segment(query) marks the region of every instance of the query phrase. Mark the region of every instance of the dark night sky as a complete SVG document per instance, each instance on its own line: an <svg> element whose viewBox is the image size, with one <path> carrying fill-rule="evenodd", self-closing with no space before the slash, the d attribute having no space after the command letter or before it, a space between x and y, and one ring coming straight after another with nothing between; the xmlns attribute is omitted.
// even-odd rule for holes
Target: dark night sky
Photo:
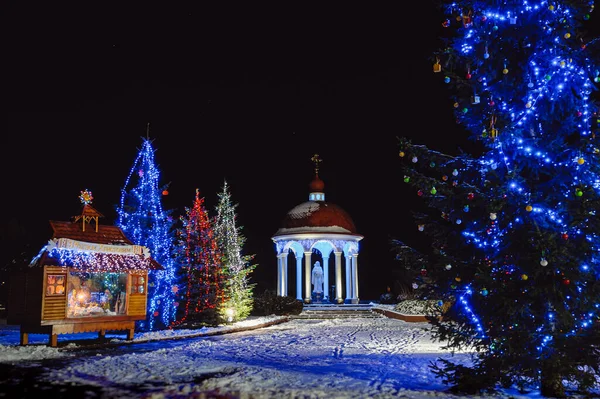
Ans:
<svg viewBox="0 0 600 399"><path fill-rule="evenodd" d="M8 109L2 143L3 205L1 209L5 245L12 238L7 227L12 220L26 229L29 241L43 244L50 236L48 219L67 220L80 210L79 191L90 188L95 198L93 205L106 216L103 223L113 223L121 189L149 126L163 183L172 183L162 206L178 211L191 204L197 187L212 211L224 178L228 181L247 243L244 252L257 254L255 278L261 288L275 288L276 257L271 237L288 210L308 199L308 184L313 176L312 154L319 153L323 160L319 174L325 183L326 200L342 207L351 215L363 239L359 259L361 299L376 299L385 289L393 262L389 241L390 236L414 241L415 231L409 212L417 197L401 184L396 136L408 136L448 153L466 145L465 135L454 126L448 94L433 71L429 57L436 48L441 18L428 0L409 9L368 5L361 8L317 9L300 8L215 10L168 6L161 9L61 9L12 10L8 54Z"/></svg>

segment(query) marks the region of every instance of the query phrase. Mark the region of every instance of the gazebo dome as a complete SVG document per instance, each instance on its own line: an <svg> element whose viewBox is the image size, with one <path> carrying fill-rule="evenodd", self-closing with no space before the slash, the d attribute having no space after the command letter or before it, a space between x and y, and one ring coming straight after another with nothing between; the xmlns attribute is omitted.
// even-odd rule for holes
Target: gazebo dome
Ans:
<svg viewBox="0 0 600 399"><path fill-rule="evenodd" d="M310 190L308 201L299 204L286 213L280 227L272 237L277 255L277 296L288 296L288 259L292 254L295 259L296 279L296 299L308 303L325 301L325 303L333 301L338 304L347 303L359 304L358 287L358 267L357 260L359 249L359 242L364 236L357 234L353 220L346 211L334 204L325 202L324 183L318 176L319 164L321 160L317 153L311 159L315 164L315 175L309 185ZM334 283L330 284L330 270L334 275ZM320 258L313 265L312 256ZM335 264L329 265L332 258ZM320 264L321 260L323 264L322 270Z"/></svg>
<svg viewBox="0 0 600 399"><path fill-rule="evenodd" d="M291 209L286 215L282 223L280 228L275 235L279 235L303 233L314 233L318 232L325 233L356 234L356 229L353 221L347 212L337 205L323 201L308 201L300 204Z"/></svg>

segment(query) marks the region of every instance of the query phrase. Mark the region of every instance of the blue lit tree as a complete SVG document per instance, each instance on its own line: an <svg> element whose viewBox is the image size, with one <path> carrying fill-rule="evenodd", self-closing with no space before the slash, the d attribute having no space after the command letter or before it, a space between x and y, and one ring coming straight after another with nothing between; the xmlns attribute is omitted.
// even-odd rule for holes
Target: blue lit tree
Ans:
<svg viewBox="0 0 600 399"><path fill-rule="evenodd" d="M442 320L432 319L435 336L453 350L469 347L478 351L471 366L443 360L432 366L437 375L459 391L481 392L501 385L540 390L542 396L565 397L571 388L585 392L599 386L600 366L600 220L596 215L600 202L600 150L597 107L592 96L600 80L598 40L590 34L593 1L498 1L443 2L446 47L433 55L433 70L446 82L453 98L456 120L480 146L476 154L446 155L400 137L400 152L406 183L411 184L427 206L416 214L418 230L428 235L432 250L428 257L429 263L414 272L427 276L428 287L442 300L454 304Z"/></svg>
<svg viewBox="0 0 600 399"><path fill-rule="evenodd" d="M248 317L253 307L253 291L255 284L250 283L250 274L258 265L250 263L255 256L242 254L242 250L246 240L241 231L242 227L237 225L237 216L236 212L237 204L232 203L228 185L225 181L222 190L218 195L219 202L216 207L216 214L214 226L215 237L218 245L223 255L222 260L223 272L226 277L226 283L224 287L226 301L223 306L223 311L232 313L223 315L225 320L234 321L243 320Z"/></svg>
<svg viewBox="0 0 600 399"><path fill-rule="evenodd" d="M176 268L171 254L174 239L173 228L173 222L169 211L165 211L162 206L162 195L167 193L165 188L161 189L159 185L160 172L156 165L152 143L148 138L143 138L142 146L125 181L121 194L120 203L117 208L118 220L116 224L134 244L145 246L149 248L153 256L165 269L149 271L147 317L144 322L139 323L141 329L154 330L168 327L175 317Z"/></svg>

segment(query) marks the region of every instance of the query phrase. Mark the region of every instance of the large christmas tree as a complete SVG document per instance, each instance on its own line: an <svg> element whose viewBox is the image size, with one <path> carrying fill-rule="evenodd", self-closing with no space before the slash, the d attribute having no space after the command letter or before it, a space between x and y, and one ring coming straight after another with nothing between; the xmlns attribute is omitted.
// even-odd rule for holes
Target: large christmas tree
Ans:
<svg viewBox="0 0 600 399"><path fill-rule="evenodd" d="M450 349L469 347L478 351L472 366L444 361L433 367L438 375L459 390L477 392L503 385L538 390L545 396L566 397L570 389L588 391L600 385L600 269L599 256L600 154L597 107L592 98L600 80L598 40L590 37L592 1L527 2L502 0L443 2L442 7L448 18L442 22L447 46L433 56L433 69L447 84L453 98L457 123L481 145L477 154L447 155L402 138L399 151L405 170L405 179L425 201L427 207L417 214L417 229L428 235L432 248L426 265L418 265L415 274L427 275L427 286L441 301L454 304L441 321L433 320L435 337L447 342Z"/></svg>
<svg viewBox="0 0 600 399"><path fill-rule="evenodd" d="M165 211L162 206L162 195L166 193L166 188L161 189L159 185L160 172L156 164L151 139L143 138L142 146L125 181L121 194L120 203L117 207L118 219L116 225L120 227L133 243L150 248L152 255L165 269L149 272L148 291L147 319L139 325L140 329L154 330L168 327L175 318L174 291L176 280L176 266L172 259L171 252L174 238L172 229L174 223L170 215L171 211Z"/></svg>
<svg viewBox="0 0 600 399"><path fill-rule="evenodd" d="M225 320L221 317L223 310L223 303L229 299L225 297L224 287L225 283L225 275L222 269L222 256L213 229L213 225L204 204L204 198L199 196L199 190L196 190L195 198L192 207L185 207L185 214L180 217L181 225L177 229L174 256L180 267L179 278L181 282L179 293L179 308L176 321L172 323L173 327L200 325L215 325Z"/></svg>
<svg viewBox="0 0 600 399"><path fill-rule="evenodd" d="M253 307L253 291L255 284L250 283L250 274L258 265L250 263L255 256L241 254L246 240L241 231L242 227L237 225L237 216L236 212L237 204L232 203L231 196L227 182L225 180L221 192L217 194L219 199L216 209L215 226L214 230L217 243L223 254L222 262L224 275L226 276L225 295L227 299L223 306L226 320L231 321L243 320L249 315Z"/></svg>

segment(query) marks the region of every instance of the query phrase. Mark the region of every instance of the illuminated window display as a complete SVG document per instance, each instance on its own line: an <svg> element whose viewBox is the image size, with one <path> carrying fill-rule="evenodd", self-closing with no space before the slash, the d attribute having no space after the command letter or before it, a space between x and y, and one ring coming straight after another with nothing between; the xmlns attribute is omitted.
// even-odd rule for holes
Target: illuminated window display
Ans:
<svg viewBox="0 0 600 399"><path fill-rule="evenodd" d="M67 317L91 317L117 315L121 315L126 313L127 273L115 273L101 272L97 273L72 271L69 273L68 286Z"/></svg>

